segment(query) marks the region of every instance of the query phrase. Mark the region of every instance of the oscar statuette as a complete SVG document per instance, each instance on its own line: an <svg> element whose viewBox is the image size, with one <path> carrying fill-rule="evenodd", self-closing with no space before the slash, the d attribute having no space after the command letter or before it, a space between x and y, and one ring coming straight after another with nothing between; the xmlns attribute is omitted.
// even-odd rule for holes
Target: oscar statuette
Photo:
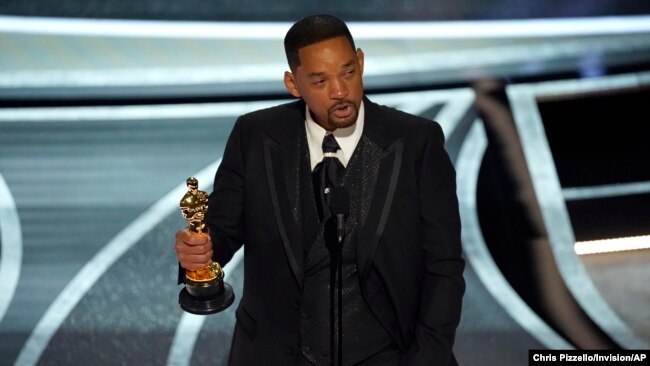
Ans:
<svg viewBox="0 0 650 366"><path fill-rule="evenodd" d="M182 309L190 313L204 315L220 312L230 306L234 300L234 294L231 286L223 281L224 273L219 263L213 261L208 266L194 271L186 270L185 275L185 286L179 294L179 303ZM189 223L188 229L193 235L209 235L204 219L207 208L208 196L205 192L198 190L198 180L190 176L186 181L188 190L181 200L180 207L183 218Z"/></svg>

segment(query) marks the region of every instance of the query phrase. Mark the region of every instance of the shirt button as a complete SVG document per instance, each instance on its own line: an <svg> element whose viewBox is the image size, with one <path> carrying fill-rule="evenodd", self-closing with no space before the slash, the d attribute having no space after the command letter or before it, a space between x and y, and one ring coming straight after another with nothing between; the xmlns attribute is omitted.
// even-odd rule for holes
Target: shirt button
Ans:
<svg viewBox="0 0 650 366"><path fill-rule="evenodd" d="M285 351L286 354L290 356L291 356L294 354L294 350L293 347L287 347Z"/></svg>

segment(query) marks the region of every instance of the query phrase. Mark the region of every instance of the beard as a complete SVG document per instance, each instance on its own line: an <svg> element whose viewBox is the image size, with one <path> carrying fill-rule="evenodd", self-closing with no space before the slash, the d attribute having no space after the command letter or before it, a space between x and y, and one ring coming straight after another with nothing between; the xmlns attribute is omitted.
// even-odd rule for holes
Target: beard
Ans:
<svg viewBox="0 0 650 366"><path fill-rule="evenodd" d="M357 120L359 112L359 107L353 102L349 100L343 100L338 102L334 105L328 109L328 130L333 130L335 129L349 127L355 124Z"/></svg>

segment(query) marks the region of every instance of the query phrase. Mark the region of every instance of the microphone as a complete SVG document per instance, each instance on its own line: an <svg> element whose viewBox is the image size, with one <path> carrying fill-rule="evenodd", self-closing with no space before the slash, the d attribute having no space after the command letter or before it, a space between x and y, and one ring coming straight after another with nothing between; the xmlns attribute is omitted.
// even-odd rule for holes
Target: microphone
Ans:
<svg viewBox="0 0 650 366"><path fill-rule="evenodd" d="M332 215L336 217L337 225L337 235L338 243L342 243L344 235L344 219L347 215L349 211L350 203L349 193L345 188L341 187L336 187L331 190L330 195L330 210Z"/></svg>

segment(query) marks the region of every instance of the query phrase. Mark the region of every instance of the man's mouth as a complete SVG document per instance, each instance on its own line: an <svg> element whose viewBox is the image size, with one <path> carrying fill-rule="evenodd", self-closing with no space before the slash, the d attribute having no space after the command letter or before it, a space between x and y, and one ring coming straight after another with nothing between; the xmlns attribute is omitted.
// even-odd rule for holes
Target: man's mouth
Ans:
<svg viewBox="0 0 650 366"><path fill-rule="evenodd" d="M338 118L346 118L352 115L354 110L353 108L353 104L345 102L335 105L331 110L333 115Z"/></svg>

